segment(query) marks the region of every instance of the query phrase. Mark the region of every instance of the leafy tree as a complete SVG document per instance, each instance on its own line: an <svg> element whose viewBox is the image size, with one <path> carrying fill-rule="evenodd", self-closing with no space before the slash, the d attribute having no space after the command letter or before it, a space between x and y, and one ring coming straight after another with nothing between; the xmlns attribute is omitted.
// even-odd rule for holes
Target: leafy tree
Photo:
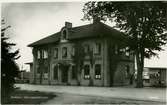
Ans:
<svg viewBox="0 0 167 105"><path fill-rule="evenodd" d="M13 52L11 51L11 47L16 45L7 41L8 39L5 35L5 31L9 28L11 27L9 26L6 27L1 29L1 55L2 53L1 58L1 90L2 94L1 95L1 99L2 103L9 103L10 95L11 93L14 89L14 82L15 84L14 78L18 76L18 71L19 69L16 63L15 64L15 60L19 58L21 56L18 56L19 50L17 50ZM5 24L3 19L2 22L2 26L6 25Z"/></svg>
<svg viewBox="0 0 167 105"><path fill-rule="evenodd" d="M126 36L128 36L129 40L127 44L130 46L130 50L134 52L136 58L137 64L137 83L136 87L143 87L142 75L143 71L144 63L144 58L149 58L153 56L157 56L157 55L156 51L160 51L164 49L161 47L167 43L167 34L163 34L167 31L167 24L166 26L167 20L167 2L155 1L156 2L150 1L130 2L115 2L107 1L105 2L89 2L85 4L83 9L84 15L84 19L86 19L90 20L96 17L97 17L104 21L108 20L116 23L115 27L118 28L125 33Z"/></svg>

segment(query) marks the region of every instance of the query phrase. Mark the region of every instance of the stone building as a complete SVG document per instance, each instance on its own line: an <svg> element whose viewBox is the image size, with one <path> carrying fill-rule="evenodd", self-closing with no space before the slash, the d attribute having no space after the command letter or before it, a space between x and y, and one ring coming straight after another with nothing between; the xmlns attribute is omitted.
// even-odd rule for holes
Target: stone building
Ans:
<svg viewBox="0 0 167 105"><path fill-rule="evenodd" d="M58 32L54 34L33 43L28 45L28 46L33 48L33 76L32 74L33 79L33 83L40 84L38 83L53 85L51 84L64 85L71 85L94 86L104 86L123 85L127 85L132 84L133 79L134 67L134 59L133 54L129 53L128 48L126 45L126 41L128 41L124 34L99 21L95 21L91 24L76 27L72 27L72 23L66 22L64 27ZM80 64L75 64L78 62Z"/></svg>

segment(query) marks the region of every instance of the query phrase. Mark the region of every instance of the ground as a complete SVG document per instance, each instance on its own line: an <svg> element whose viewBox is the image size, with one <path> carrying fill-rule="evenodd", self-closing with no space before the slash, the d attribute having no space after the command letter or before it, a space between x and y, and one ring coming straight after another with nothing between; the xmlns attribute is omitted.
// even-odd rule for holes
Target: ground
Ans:
<svg viewBox="0 0 167 105"><path fill-rule="evenodd" d="M119 104L124 105L165 105L166 101L166 88L142 88L142 89L130 87L93 87L73 86L58 86L50 85L52 86L44 85L36 85L20 84L16 84L16 86L22 88L20 89L29 90L36 90L44 92L51 92L57 95L57 97L55 97L52 99L48 101L43 103L44 104L86 104L102 104L100 103L119 105Z"/></svg>
<svg viewBox="0 0 167 105"><path fill-rule="evenodd" d="M54 98L55 97L57 96L52 93L45 92L33 91L29 91L25 90L15 89L15 91L11 94L10 98L10 102L9 100L8 103L5 104L40 104L45 102L49 100Z"/></svg>

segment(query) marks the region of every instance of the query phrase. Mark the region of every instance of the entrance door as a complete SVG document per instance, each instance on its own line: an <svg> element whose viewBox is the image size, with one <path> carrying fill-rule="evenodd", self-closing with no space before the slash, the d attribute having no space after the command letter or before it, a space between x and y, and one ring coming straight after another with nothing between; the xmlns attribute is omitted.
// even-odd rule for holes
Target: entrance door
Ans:
<svg viewBox="0 0 167 105"><path fill-rule="evenodd" d="M62 82L65 83L69 82L68 81L68 66L63 66L61 70L62 74L61 72L62 80Z"/></svg>

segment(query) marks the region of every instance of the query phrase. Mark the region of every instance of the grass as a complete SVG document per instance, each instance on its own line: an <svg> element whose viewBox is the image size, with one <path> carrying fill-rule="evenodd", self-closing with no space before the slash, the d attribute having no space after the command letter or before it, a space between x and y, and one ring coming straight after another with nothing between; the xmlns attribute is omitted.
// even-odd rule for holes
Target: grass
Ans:
<svg viewBox="0 0 167 105"><path fill-rule="evenodd" d="M41 92L37 91L32 91L22 90L16 89L18 90L15 90L12 94L10 98L10 102L6 104L39 104L43 102L45 102L57 96L52 93Z"/></svg>

